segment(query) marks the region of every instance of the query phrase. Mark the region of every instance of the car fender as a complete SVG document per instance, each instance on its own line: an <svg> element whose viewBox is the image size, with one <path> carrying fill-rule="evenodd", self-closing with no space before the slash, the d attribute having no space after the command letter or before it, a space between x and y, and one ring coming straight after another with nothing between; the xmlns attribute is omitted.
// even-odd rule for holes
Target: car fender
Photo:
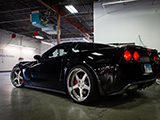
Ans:
<svg viewBox="0 0 160 120"><path fill-rule="evenodd" d="M93 72L92 73L96 79L98 84L99 91L100 95L105 95L105 94L101 86L101 82L97 74L89 64L84 61L76 63L64 68L64 77L65 83L64 83L66 86L67 77L69 72L74 66L81 65L85 67L89 70L91 71L89 72Z"/></svg>

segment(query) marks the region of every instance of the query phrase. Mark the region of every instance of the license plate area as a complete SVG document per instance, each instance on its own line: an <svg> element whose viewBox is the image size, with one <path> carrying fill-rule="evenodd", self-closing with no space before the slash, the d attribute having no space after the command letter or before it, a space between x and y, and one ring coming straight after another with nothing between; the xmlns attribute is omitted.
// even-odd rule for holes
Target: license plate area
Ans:
<svg viewBox="0 0 160 120"><path fill-rule="evenodd" d="M144 72L147 73L153 73L152 68L150 64L144 64Z"/></svg>

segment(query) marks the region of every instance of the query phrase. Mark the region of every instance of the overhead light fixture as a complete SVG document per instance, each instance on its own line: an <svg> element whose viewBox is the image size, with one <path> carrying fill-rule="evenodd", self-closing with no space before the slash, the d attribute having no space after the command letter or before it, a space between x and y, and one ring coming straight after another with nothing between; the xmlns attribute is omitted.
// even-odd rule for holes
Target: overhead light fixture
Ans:
<svg viewBox="0 0 160 120"><path fill-rule="evenodd" d="M23 46L14 44L9 44L9 46L16 47L22 48L21 47Z"/></svg>
<svg viewBox="0 0 160 120"><path fill-rule="evenodd" d="M13 44L9 44L9 46L22 48L33 50L36 50L36 48L28 47L20 45Z"/></svg>
<svg viewBox="0 0 160 120"><path fill-rule="evenodd" d="M102 6L106 13L108 14L106 10L106 7L104 6L111 5L122 3L133 2L138 0L119 0L121 1L117 1L104 3L103 2Z"/></svg>
<svg viewBox="0 0 160 120"><path fill-rule="evenodd" d="M72 13L78 13L78 12L73 5L66 5L65 8L67 9Z"/></svg>
<svg viewBox="0 0 160 120"><path fill-rule="evenodd" d="M122 0L124 1L120 0L122 1L117 1L104 3L103 2L102 6L115 4L122 3L124 3L136 1L138 0Z"/></svg>
<svg viewBox="0 0 160 120"><path fill-rule="evenodd" d="M85 38L82 39L86 42L91 42Z"/></svg>
<svg viewBox="0 0 160 120"><path fill-rule="evenodd" d="M40 36L34 36L34 38L39 39L44 39L44 37Z"/></svg>
<svg viewBox="0 0 160 120"><path fill-rule="evenodd" d="M44 42L46 41L41 41L42 45L43 44L54 46L53 45L52 43Z"/></svg>
<svg viewBox="0 0 160 120"><path fill-rule="evenodd" d="M36 48L28 47L22 47L29 50L36 50Z"/></svg>

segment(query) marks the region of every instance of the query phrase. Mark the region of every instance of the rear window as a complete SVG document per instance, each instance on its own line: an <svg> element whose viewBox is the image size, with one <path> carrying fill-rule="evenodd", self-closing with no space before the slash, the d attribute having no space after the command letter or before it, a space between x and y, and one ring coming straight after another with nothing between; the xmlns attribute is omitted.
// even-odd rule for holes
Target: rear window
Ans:
<svg viewBox="0 0 160 120"><path fill-rule="evenodd" d="M106 48L109 47L110 49L111 46L103 44L99 44L89 43L79 43L76 47L75 49L77 49L81 51L86 50L90 50L102 48Z"/></svg>

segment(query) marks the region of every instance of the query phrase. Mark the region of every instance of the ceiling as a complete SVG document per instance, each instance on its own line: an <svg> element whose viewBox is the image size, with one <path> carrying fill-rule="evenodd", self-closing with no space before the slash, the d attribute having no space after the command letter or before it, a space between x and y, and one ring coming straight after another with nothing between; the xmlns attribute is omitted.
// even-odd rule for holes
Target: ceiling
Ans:
<svg viewBox="0 0 160 120"><path fill-rule="evenodd" d="M1 0L0 3L0 28L9 31L16 33L18 33L29 37L33 37L34 36L34 32L37 31L39 35L44 37L44 39L48 39L49 35L44 32L39 28L32 25L30 21L30 15L32 11L36 11L38 10L41 14L46 15L48 19L48 23L46 24L53 24L57 25L57 11L61 15L60 20L61 38L70 38L83 37L87 34L88 35L93 39L92 29L93 27L93 0L42 0ZM79 12L75 14L71 14L65 7L65 5L69 5L72 4L78 11ZM56 39L58 35L52 35L52 38Z"/></svg>

